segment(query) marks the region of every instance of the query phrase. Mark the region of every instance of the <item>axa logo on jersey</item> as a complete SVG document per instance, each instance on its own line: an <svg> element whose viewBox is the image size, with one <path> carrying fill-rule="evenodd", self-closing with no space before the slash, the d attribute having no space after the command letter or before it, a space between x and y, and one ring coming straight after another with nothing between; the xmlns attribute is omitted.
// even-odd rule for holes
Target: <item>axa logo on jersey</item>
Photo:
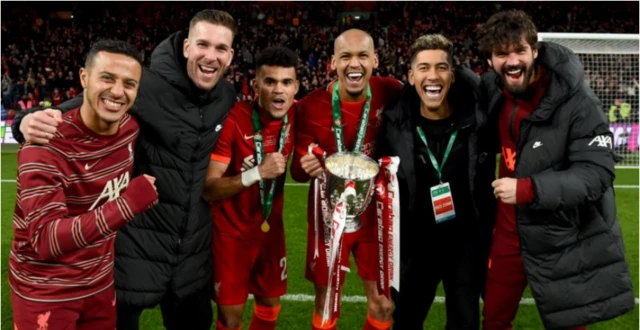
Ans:
<svg viewBox="0 0 640 330"><path fill-rule="evenodd" d="M591 146L595 143L597 143L597 147L602 147L612 149L613 147L613 142L611 136L601 135L597 136L593 139L591 141L587 146Z"/></svg>
<svg viewBox="0 0 640 330"><path fill-rule="evenodd" d="M126 189L130 180L129 171L123 173L119 176L107 181L103 190L99 197L97 198L89 209L89 211L93 210L103 198L107 198L106 202L114 200L119 197L122 190Z"/></svg>

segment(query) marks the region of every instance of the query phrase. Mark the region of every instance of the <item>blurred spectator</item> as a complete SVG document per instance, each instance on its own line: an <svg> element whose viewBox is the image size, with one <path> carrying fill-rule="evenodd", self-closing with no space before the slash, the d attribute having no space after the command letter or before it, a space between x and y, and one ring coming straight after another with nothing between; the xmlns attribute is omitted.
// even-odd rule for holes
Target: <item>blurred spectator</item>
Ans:
<svg viewBox="0 0 640 330"><path fill-rule="evenodd" d="M63 94L60 92L59 88L54 88L54 91L51 97L53 106L56 106L62 103L64 98Z"/></svg>

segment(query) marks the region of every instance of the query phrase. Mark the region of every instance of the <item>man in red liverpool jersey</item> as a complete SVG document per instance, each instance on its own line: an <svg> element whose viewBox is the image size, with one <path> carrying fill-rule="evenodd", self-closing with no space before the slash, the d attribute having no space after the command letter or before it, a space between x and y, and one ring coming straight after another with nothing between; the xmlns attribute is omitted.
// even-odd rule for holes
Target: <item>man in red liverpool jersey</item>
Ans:
<svg viewBox="0 0 640 330"><path fill-rule="evenodd" d="M286 292L287 266L283 221L284 181L287 160L293 149L293 134L292 130L294 98L299 86L296 76L297 56L293 51L283 47L270 47L262 51L256 60L257 76L253 87L259 97L253 104L240 102L231 110L211 157L203 197L212 202L213 223L213 258L214 296L218 309L217 329L240 329L245 303L249 292L255 296L254 312L249 330L274 330L280 309L280 297Z"/></svg>
<svg viewBox="0 0 640 330"><path fill-rule="evenodd" d="M307 151L310 144L317 145L326 152L327 156L337 152L339 148L346 151L361 152L373 159L377 158L375 142L380 132L382 112L395 104L402 88L402 83L390 78L371 77L373 70L379 65L371 36L362 30L353 29L344 32L336 39L332 59L332 69L337 70L338 80L321 89L316 90L301 100L296 117L296 147L291 171L293 179L299 182L306 182L322 173L322 166L318 159ZM363 280L368 302L368 312L365 329L389 329L391 322L392 303L377 292L376 284L378 260L377 241L377 229L374 203L361 215L362 229L344 234L341 252L342 264L340 278L344 278L345 270L349 268L349 255L352 251L358 268L358 273ZM325 247L322 217L316 217L316 211L321 205L314 205L318 191L313 192L317 185L312 185L309 195L308 210L308 236L306 278L314 283L316 294L313 322L313 329L335 329L338 315L333 315L330 321L324 323L321 317L325 302L329 275ZM344 145L337 146L334 125L342 125ZM335 110L332 106L332 94L337 94L340 101ZM358 134L364 136L362 146L355 146ZM361 120L367 120L366 125L360 126ZM341 120L334 120L334 112Z"/></svg>
<svg viewBox="0 0 640 330"><path fill-rule="evenodd" d="M64 114L55 136L48 145L25 144L18 154L18 189L13 223L14 235L9 265L9 279L15 329L115 329L116 315L113 269L114 242L116 231L138 214L152 206L158 200L153 177L141 176L129 181L133 164L133 151L139 131L137 122L126 113L132 106L136 97L142 70L141 60L133 46L121 41L104 40L94 43L80 72L81 83L85 91L82 106Z"/></svg>

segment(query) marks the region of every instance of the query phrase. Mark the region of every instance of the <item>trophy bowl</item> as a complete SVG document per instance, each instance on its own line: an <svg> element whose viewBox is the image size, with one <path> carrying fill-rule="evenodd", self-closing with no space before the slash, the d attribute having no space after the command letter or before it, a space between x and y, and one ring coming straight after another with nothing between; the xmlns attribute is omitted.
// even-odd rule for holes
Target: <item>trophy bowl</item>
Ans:
<svg viewBox="0 0 640 330"><path fill-rule="evenodd" d="M355 183L356 197L351 196L347 197L347 213L345 229L346 233L354 232L361 228L362 223L359 217L367 208L372 198L375 187L375 179L379 171L379 166L374 160L363 154L359 154L348 152L340 152L332 155L326 158L325 162L327 181L326 190L331 210L335 209L340 197L344 191L346 184L350 181Z"/></svg>

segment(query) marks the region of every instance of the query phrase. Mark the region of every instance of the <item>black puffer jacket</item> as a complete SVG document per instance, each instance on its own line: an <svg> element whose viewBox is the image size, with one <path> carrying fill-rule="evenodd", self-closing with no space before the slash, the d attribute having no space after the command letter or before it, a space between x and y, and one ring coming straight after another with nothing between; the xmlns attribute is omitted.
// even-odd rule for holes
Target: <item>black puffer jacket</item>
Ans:
<svg viewBox="0 0 640 330"><path fill-rule="evenodd" d="M160 199L159 204L133 221L118 233L116 241L116 286L119 298L136 305L155 305L167 291L175 294L180 298L206 288L212 280L211 251L211 228L212 220L209 206L201 197L210 155L225 119L235 100L235 90L225 79L221 79L213 90L205 92L197 88L191 81L186 72L186 60L183 55L183 40L188 36L183 32L178 32L160 43L151 55L150 70L145 70L138 97L136 113L141 129L134 171L155 176Z"/></svg>
<svg viewBox="0 0 640 330"><path fill-rule="evenodd" d="M546 328L566 328L590 324L618 316L634 309L634 296L618 220L613 187L616 156L612 150L612 137L600 102L589 87L584 83L582 67L577 56L567 48L555 44L542 42L536 62L548 71L547 92L532 115L522 121L516 152L515 176L519 178L531 177L536 199L531 204L516 206L517 227L521 244L521 253L529 284ZM501 85L494 72L483 75L483 86L488 103L489 115L495 124L504 100Z"/></svg>
<svg viewBox="0 0 640 330"><path fill-rule="evenodd" d="M174 294L180 298L208 288L212 278L211 245L212 216L208 205L201 197L210 156L225 119L235 100L235 90L225 79L221 79L213 90L206 92L199 89L192 83L186 72L186 60L183 55L183 41L188 35L184 32L178 32L161 42L152 53L150 69L144 69L136 102L130 112L138 120L141 132L135 153L134 176L144 173L156 177L156 185L159 195L159 203L152 209L140 215L120 230L116 236L115 281L118 301L126 304L144 307L157 305L165 294ZM65 111L79 107L82 102L82 94L76 98L59 105L60 110ZM12 124L18 130L22 115ZM16 135L20 142L25 139L21 135Z"/></svg>

